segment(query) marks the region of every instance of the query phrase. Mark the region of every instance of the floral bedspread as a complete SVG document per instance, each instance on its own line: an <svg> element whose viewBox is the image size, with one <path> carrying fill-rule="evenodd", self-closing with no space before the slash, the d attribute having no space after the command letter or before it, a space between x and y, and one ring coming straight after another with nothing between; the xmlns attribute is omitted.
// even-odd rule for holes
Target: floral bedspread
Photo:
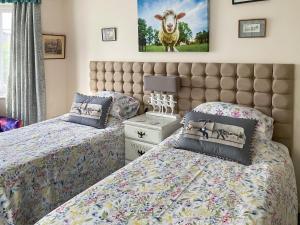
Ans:
<svg viewBox="0 0 300 225"><path fill-rule="evenodd" d="M172 145L177 141L177 136L172 136L158 147L151 150L141 157L85 191L53 211L36 224L41 225L95 224L120 225L127 224L138 225L161 224L189 224L193 225L220 224L240 225L247 224L261 224L296 225L298 208L295 178L293 165L287 149L283 145L266 140L255 139L254 143L253 164L249 166L245 166L235 163L183 150L174 149Z"/></svg>
<svg viewBox="0 0 300 225"><path fill-rule="evenodd" d="M0 135L0 224L8 225L23 225L32 224L63 203L110 174L122 167L125 163L124 154L124 131L121 121L111 118L106 129L102 130L90 127L67 122L63 121L64 117L59 117L54 119L15 130L6 132Z"/></svg>

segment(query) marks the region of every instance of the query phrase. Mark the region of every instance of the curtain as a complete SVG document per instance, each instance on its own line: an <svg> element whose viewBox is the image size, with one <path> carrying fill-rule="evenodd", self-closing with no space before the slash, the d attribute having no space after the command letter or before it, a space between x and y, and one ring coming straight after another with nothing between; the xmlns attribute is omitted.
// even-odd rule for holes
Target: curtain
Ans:
<svg viewBox="0 0 300 225"><path fill-rule="evenodd" d="M29 125L44 120L46 109L45 79L41 27L41 11L40 4L26 3L15 3L14 6L12 26L11 51L11 60L10 71L8 79L7 106L7 113L9 117L22 120L24 125Z"/></svg>

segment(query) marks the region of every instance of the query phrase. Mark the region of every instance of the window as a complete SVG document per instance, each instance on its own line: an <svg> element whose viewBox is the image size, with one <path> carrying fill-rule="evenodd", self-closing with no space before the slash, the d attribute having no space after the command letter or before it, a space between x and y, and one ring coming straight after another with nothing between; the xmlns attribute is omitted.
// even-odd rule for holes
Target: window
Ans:
<svg viewBox="0 0 300 225"><path fill-rule="evenodd" d="M0 4L0 97L4 97L6 96L7 86L7 80L9 71L10 57L10 43L11 31L12 13L12 9L10 5L6 4Z"/></svg>

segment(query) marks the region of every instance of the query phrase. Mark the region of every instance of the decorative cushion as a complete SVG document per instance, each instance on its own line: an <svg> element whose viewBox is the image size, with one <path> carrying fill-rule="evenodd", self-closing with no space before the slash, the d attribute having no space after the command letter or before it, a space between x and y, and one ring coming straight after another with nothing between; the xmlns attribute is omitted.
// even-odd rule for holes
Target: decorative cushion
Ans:
<svg viewBox="0 0 300 225"><path fill-rule="evenodd" d="M271 140L273 135L273 118L270 117L266 115L254 108L247 107L241 106L235 104L219 102L210 102L201 104L200 105L193 109L193 111L216 115L218 115L236 118L250 119L257 120L256 132L255 136L257 137L264 138Z"/></svg>
<svg viewBox="0 0 300 225"><path fill-rule="evenodd" d="M0 117L0 132L3 132L22 127L22 121L20 120L18 120L10 118L4 117Z"/></svg>
<svg viewBox="0 0 300 225"><path fill-rule="evenodd" d="M135 116L136 115L138 111L140 106L140 102L136 99L132 97L125 95L124 94L111 91L103 91L98 93L97 92L96 96L103 97L112 97L113 101L112 108L109 114L121 120L128 119Z"/></svg>
<svg viewBox="0 0 300 225"><path fill-rule="evenodd" d="M112 103L112 99L111 97L105 98L107 97L88 96L77 93L76 92L75 97L75 98L70 111L67 121L84 125L90 126L101 129L105 128L106 126L109 113Z"/></svg>
<svg viewBox="0 0 300 225"><path fill-rule="evenodd" d="M186 116L182 133L176 146L176 148L188 150L236 162L246 165L251 165L251 147L252 139L257 121L256 120L235 118L201 113L202 112L189 112Z"/></svg>

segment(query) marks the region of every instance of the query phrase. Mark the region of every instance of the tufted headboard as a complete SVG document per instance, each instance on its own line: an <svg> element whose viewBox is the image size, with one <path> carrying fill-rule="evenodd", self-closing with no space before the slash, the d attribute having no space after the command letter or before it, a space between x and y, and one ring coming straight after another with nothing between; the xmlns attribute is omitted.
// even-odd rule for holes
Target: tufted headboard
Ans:
<svg viewBox="0 0 300 225"><path fill-rule="evenodd" d="M141 101L141 114L148 105L149 92L144 91L143 84L143 76L152 75L175 75L181 77L181 87L177 95L178 105L178 111L181 115L203 102L218 101L234 103L256 108L268 115L273 117L275 122L273 139L290 147L292 146L293 128L293 113L294 65L270 64L242 64L220 63L169 63L157 62L153 63L149 62L98 62L92 61L90 64L90 87L92 92L107 90L121 92L134 97Z"/></svg>

